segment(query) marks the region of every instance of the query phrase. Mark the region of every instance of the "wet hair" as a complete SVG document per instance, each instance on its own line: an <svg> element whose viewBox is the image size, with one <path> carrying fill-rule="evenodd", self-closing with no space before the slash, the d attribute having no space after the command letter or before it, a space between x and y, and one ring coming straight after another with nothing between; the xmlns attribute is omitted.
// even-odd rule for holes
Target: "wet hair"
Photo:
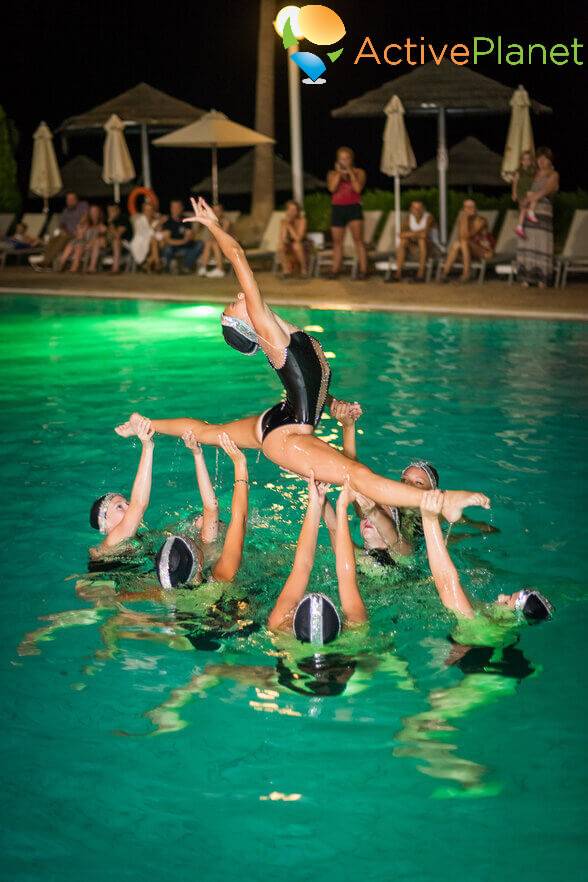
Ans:
<svg viewBox="0 0 588 882"><path fill-rule="evenodd" d="M201 571L202 561L202 554L194 542L187 537L176 535L168 538L160 548L155 559L155 568L158 579L162 587L167 590L181 586L187 586L196 575Z"/></svg>
<svg viewBox="0 0 588 882"><path fill-rule="evenodd" d="M312 593L305 596L300 602L295 611L293 619L293 630L296 637L299 641L321 645L325 645L333 641L339 634L341 630L341 621L338 613L332 601L324 595L319 593Z"/></svg>
<svg viewBox="0 0 588 882"><path fill-rule="evenodd" d="M367 550L367 555L376 561L377 564L384 567L392 567L396 566L396 562L387 549L374 548Z"/></svg>
<svg viewBox="0 0 588 882"><path fill-rule="evenodd" d="M553 163L554 157L553 151L548 147L544 146L538 148L535 154L535 158L538 159L543 156L547 158L551 162Z"/></svg>

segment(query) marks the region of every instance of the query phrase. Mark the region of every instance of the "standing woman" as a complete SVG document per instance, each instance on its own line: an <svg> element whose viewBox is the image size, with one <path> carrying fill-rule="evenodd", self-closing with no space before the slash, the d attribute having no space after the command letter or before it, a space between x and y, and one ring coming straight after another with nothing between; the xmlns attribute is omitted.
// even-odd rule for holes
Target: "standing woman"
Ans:
<svg viewBox="0 0 588 882"><path fill-rule="evenodd" d="M537 170L530 190L527 195L528 208L527 221L525 228L526 239L519 239L517 246L517 278L525 288L535 283L539 288L544 288L551 283L553 274L553 213L552 198L559 188L559 174L553 167L553 152L547 147L537 149L536 158ZM533 211L537 219L532 223Z"/></svg>
<svg viewBox="0 0 588 882"><path fill-rule="evenodd" d="M361 194L366 184L366 174L364 170L354 167L354 151L348 147L341 147L337 150L335 166L327 175L327 184L331 197L332 208L331 231L333 246L333 262L329 278L336 279L341 269L343 253L343 242L345 229L349 226L353 239L359 266L358 279L365 279L367 275L367 258L363 235L363 213L361 203Z"/></svg>

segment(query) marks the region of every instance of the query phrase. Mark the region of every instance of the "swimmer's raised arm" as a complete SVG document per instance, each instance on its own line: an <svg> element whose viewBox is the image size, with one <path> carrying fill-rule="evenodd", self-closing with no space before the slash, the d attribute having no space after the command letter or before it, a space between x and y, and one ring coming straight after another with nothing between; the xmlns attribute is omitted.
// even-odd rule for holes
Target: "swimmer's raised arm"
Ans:
<svg viewBox="0 0 588 882"><path fill-rule="evenodd" d="M142 445L142 450L128 508L121 522L105 536L102 545L108 547L113 547L123 540L131 538L135 535L141 523L149 504L152 480L153 450L154 446L153 439L154 430L149 419L143 419L137 427L136 433Z"/></svg>
<svg viewBox="0 0 588 882"><path fill-rule="evenodd" d="M198 200L191 198L194 216L184 219L186 223L196 221L207 227L233 268L244 296L247 312L254 329L265 342L279 349L284 349L288 344L288 335L278 322L274 314L264 301L242 246L232 235L223 229L213 210L201 196Z"/></svg>
<svg viewBox="0 0 588 882"><path fill-rule="evenodd" d="M203 510L201 535L202 543L208 543L212 542L217 538L219 521L218 508L218 502L209 474L201 445L196 439L192 430L187 430L182 436L185 446L193 452L198 487L201 498Z"/></svg>
<svg viewBox="0 0 588 882"><path fill-rule="evenodd" d="M336 510L337 522L336 541L335 545L336 567L340 600L343 613L348 623L357 624L367 622L367 613L357 583L354 547L350 534L347 510L353 497L347 481L343 486L338 497Z"/></svg>
<svg viewBox="0 0 588 882"><path fill-rule="evenodd" d="M456 569L447 550L439 520L443 505L443 492L438 490L424 491L420 507L428 559L434 581L440 600L446 608L465 617L473 618L474 611L470 598L462 586Z"/></svg>
<svg viewBox="0 0 588 882"><path fill-rule="evenodd" d="M231 459L234 467L234 485L230 520L222 552L212 572L213 577L219 581L233 581L241 566L248 514L248 492L249 488L247 462L244 453L236 446L227 433L222 433L219 437L219 444Z"/></svg>
<svg viewBox="0 0 588 882"><path fill-rule="evenodd" d="M313 471L308 480L309 490L307 508L298 541L293 566L289 576L268 619L268 629L276 630L288 623L296 607L305 594L313 568L319 527L328 485L315 482Z"/></svg>

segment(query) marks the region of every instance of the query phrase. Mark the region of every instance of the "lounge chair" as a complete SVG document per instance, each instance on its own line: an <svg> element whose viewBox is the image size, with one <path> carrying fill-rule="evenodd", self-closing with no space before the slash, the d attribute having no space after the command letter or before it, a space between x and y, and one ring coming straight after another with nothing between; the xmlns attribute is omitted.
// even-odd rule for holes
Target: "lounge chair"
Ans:
<svg viewBox="0 0 588 882"><path fill-rule="evenodd" d="M508 285L512 284L516 271L516 262L517 238L515 231L519 214L518 210L510 209L506 211L497 239L495 252L492 258L485 262L485 269L491 268L500 277L507 276Z"/></svg>
<svg viewBox="0 0 588 882"><path fill-rule="evenodd" d="M10 228L14 220L15 216L14 214L6 213L0 213L0 239L4 238L4 237Z"/></svg>
<svg viewBox="0 0 588 882"><path fill-rule="evenodd" d="M436 280L439 281L441 277L442 269L446 254L457 237L458 231L458 219L456 219L452 231L444 256L438 259L436 276ZM492 233L498 217L499 211L494 209L491 210L479 210L478 214L486 219L489 232ZM473 259L471 263L471 272L478 270L478 283L483 283L488 261L484 259L478 260ZM463 269L463 264L458 261L453 264L452 269Z"/></svg>
<svg viewBox="0 0 588 882"><path fill-rule="evenodd" d="M248 260L263 259L272 259L272 271L275 272L277 268L277 255L281 222L285 216L285 211L273 211L268 222L264 232L259 246L255 248L245 248L246 254Z"/></svg>
<svg viewBox="0 0 588 882"><path fill-rule="evenodd" d="M343 244L343 257L342 266L350 266L352 279L357 275L357 258L350 229L347 227L344 237ZM369 251L369 246L372 244L376 230L383 213L381 210L363 211L364 219L364 241ZM318 252L315 265L314 276L320 276L321 268L325 265L331 265L333 253L332 247Z"/></svg>
<svg viewBox="0 0 588 882"><path fill-rule="evenodd" d="M562 253L557 257L556 264L555 286L566 287L569 272L584 273L588 272L588 209L577 209L574 213Z"/></svg>
<svg viewBox="0 0 588 882"><path fill-rule="evenodd" d="M0 268L5 268L8 257L15 257L17 264L24 258L42 253L44 249L43 245L24 248L3 248L0 251ZM21 219L21 223L25 224L27 228L27 234L36 237L40 237L43 229L47 221L47 214L43 213L25 213Z"/></svg>

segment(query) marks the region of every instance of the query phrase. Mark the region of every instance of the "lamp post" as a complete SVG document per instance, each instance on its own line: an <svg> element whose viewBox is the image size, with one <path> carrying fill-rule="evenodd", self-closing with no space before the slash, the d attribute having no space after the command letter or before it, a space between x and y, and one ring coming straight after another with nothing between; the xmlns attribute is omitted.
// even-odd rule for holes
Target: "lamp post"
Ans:
<svg viewBox="0 0 588 882"><path fill-rule="evenodd" d="M298 43L288 47L288 76L289 98L290 139L291 149L292 185L293 198L302 206L304 198L303 177L302 128L300 92L300 78L299 69L295 63L291 60L291 56L298 51ZM274 22L274 27L279 36L283 36L285 26L288 18L295 37L299 38L303 36L298 27L298 20L299 8L294 6L286 6L279 11Z"/></svg>

